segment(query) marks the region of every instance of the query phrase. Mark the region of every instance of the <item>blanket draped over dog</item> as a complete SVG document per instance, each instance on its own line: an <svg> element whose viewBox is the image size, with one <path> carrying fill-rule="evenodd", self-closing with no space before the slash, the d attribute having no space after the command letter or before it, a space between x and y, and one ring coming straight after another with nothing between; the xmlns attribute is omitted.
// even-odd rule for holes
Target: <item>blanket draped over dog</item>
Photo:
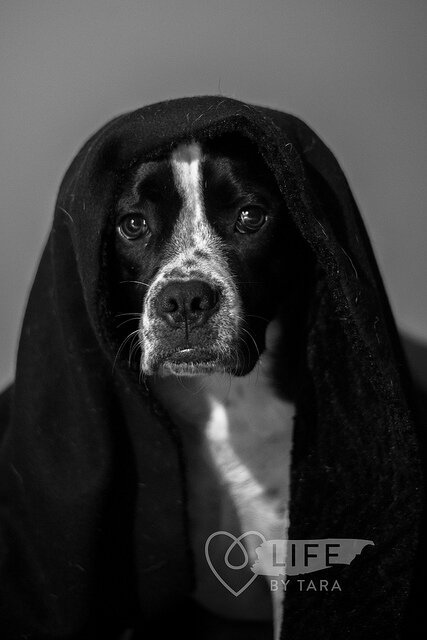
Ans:
<svg viewBox="0 0 427 640"><path fill-rule="evenodd" d="M191 615L183 616L194 583L186 513L186 468L178 428L170 422L123 358L116 356L108 291L108 235L113 225L114 203L121 177L137 161L156 158L180 142L234 132L253 140L276 179L291 219L315 259L315 274L296 374L297 408L291 476L290 540L352 538L373 541L350 563L298 578L338 580L340 589L321 591L294 584L286 593L282 637L290 640L314 638L401 638L408 622L419 529L421 505L421 475L410 379L372 250L350 189L333 155L310 128L295 116L217 96L176 99L152 105L116 118L95 134L77 155L62 182L51 231L32 288L20 338L15 382L1 397L2 435L0 466L0 637L6 639L117 638L125 628L138 629L142 637L152 637L147 629L156 628L156 637L171 637L183 623L185 637L191 637Z"/></svg>

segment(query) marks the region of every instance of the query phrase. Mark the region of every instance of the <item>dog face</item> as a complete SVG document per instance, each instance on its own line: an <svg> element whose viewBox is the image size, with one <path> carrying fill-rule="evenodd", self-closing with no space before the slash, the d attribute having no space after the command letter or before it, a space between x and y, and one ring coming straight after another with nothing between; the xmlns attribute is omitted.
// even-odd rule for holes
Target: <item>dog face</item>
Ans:
<svg viewBox="0 0 427 640"><path fill-rule="evenodd" d="M141 163L124 184L117 202L115 227L116 277L122 287L121 305L136 315L141 372L148 375L159 374L193 375L220 371L242 376L252 369L263 347L266 325L277 311L281 279L285 272L288 257L284 205L274 179L253 146L242 138L229 137L180 145L167 157L154 162Z"/></svg>

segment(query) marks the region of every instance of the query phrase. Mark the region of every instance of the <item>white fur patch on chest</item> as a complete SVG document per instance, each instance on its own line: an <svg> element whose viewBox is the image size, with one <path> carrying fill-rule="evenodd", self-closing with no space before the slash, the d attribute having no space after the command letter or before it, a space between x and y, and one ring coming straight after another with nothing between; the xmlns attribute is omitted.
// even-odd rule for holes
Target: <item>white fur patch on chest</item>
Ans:
<svg viewBox="0 0 427 640"><path fill-rule="evenodd" d="M205 542L216 531L226 531L234 535L256 530L267 539L286 539L289 524L290 470L295 406L277 397L269 377L269 356L266 352L252 374L239 378L219 374L180 380L172 376L158 380L154 387L160 398L182 433L187 470L189 511L192 543L196 562L197 589L195 596L200 603L217 614L239 619L269 619L272 604L275 621L275 638L279 635L283 593L269 594L268 587L260 576L239 598L234 598L219 584L207 565L205 554ZM250 560L246 575L251 576L250 566L258 559L250 538L245 541ZM219 546L213 563L222 566L227 549Z"/></svg>
<svg viewBox="0 0 427 640"><path fill-rule="evenodd" d="M292 429L294 406L280 399L272 392L270 384L262 372L257 370L243 378L236 378L231 381L214 375L209 383L210 389L208 393L211 411L205 427L206 446L221 479L228 488L238 511L242 531L257 530L268 538L285 536L288 521L287 508L289 488L289 459L292 442Z"/></svg>

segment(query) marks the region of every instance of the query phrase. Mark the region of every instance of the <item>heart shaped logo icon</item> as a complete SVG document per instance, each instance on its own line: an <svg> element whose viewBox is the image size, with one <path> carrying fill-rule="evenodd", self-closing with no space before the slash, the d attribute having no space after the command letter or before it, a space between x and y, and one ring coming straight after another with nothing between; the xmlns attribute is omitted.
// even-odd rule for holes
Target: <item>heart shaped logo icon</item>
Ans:
<svg viewBox="0 0 427 640"><path fill-rule="evenodd" d="M219 536L227 536L231 541L224 555L224 563L229 569L237 571L246 568L250 561L248 552L242 541L249 536L255 535L261 540L260 544L265 543L266 539L263 535L256 531L245 532L238 537L226 531L217 531L209 536L205 544L205 554L207 562L212 572L221 584L231 593L237 597L247 589L256 578L258 574L254 573L253 575L240 589L236 590L228 584L219 573L213 564L210 555L210 546L212 541ZM230 560L230 555L236 547L240 550L243 560L240 564L233 564Z"/></svg>

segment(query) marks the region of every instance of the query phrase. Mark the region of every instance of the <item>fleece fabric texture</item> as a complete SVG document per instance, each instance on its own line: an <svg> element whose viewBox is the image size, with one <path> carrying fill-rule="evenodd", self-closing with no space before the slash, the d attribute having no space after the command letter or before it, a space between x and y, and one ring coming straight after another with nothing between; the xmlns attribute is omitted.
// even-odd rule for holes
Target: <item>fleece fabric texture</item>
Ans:
<svg viewBox="0 0 427 640"><path fill-rule="evenodd" d="M326 570L317 578L339 579L341 590L330 592L287 590L281 636L287 640L371 638L389 640L411 636L409 625L416 611L414 577L421 508L420 457L411 383L389 306L362 220L346 180L334 156L312 130L295 116L218 95L177 99L151 105L114 119L97 132L76 155L60 187L53 224L32 288L20 337L15 382L0 398L3 426L0 460L0 638L33 640L115 638L126 628L138 629L141 638L152 636L146 630L156 628L156 637L173 637L184 618L183 637L190 637L191 617L182 616L193 585L192 561L187 528L185 467L178 428L170 422L126 362L116 356L108 294L108 241L118 184L134 162L156 158L180 142L234 132L252 139L274 174L293 223L312 252L316 266L304 344L297 369L297 411L291 478L290 539L355 538L374 541L350 565Z"/></svg>

